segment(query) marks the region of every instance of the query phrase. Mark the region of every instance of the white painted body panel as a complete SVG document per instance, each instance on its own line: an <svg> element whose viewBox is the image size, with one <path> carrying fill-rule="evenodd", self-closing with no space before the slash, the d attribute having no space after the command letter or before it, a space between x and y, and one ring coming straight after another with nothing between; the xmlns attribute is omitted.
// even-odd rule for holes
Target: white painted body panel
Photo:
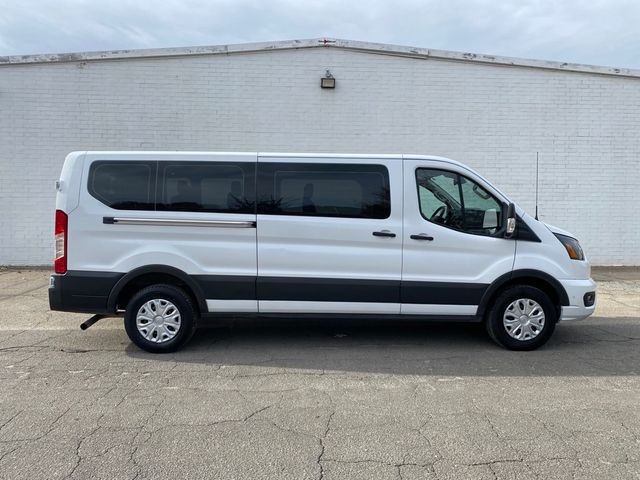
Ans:
<svg viewBox="0 0 640 480"><path fill-rule="evenodd" d="M585 261L570 260L565 248L555 236L547 225L522 212L521 215L523 219L539 238L542 242L518 242L517 252L513 269L533 269L542 271L559 280L568 279L585 280L590 278L590 264L585 254ZM563 233L574 236L568 232L562 231Z"/></svg>
<svg viewBox="0 0 640 480"><path fill-rule="evenodd" d="M560 319L562 321L583 319L593 314L597 304L597 294L595 304L590 307L585 307L583 301L584 294L596 291L596 283L590 278L591 268L585 252L585 261L570 260L565 248L555 236L554 232L574 237L570 232L545 224L522 212L523 218L541 240L541 242L518 242L517 253L514 265L514 269L526 268L539 270L549 274L560 282L567 293L571 305L562 307Z"/></svg>
<svg viewBox="0 0 640 480"><path fill-rule="evenodd" d="M448 282L489 284L502 275L512 270L516 246L516 240L475 235L454 230L431 222L422 217L420 211L415 172L419 168L430 168L447 170L459 173L479 183L501 200L505 200L502 194L472 171L459 164L437 160L416 159L416 157L404 160L404 221L403 266L402 277L403 281ZM477 306L459 305L448 309L447 314L458 315L476 314ZM417 313L423 306L407 305L402 304L402 313ZM409 237L416 234L426 234L433 237L433 241L415 240Z"/></svg>
<svg viewBox="0 0 640 480"><path fill-rule="evenodd" d="M61 210L68 214L74 210L78 205L81 188L82 171L85 152L71 152L65 159L61 173L58 181L58 185L56 197L56 209Z"/></svg>
<svg viewBox="0 0 640 480"><path fill-rule="evenodd" d="M597 295L596 302L590 307L585 307L583 303L583 297L586 293L596 291L596 284L591 278L579 280L559 280L566 291L569 298L570 306L563 306L560 319L561 321L576 320L581 320L593 314L597 304Z"/></svg>
<svg viewBox="0 0 640 480"><path fill-rule="evenodd" d="M168 160L256 162L256 154L218 153L214 154L169 152L159 153L119 152L90 152L84 156L79 207L69 214L69 250L68 268L72 270L126 272L148 265L165 265L179 269L188 274L257 275L256 254L256 228L221 228L201 226L117 225L103 224L103 217L209 220L255 221L255 214L225 214L194 212L143 211L111 209L90 195L86 187L89 168L92 162L98 160Z"/></svg>
<svg viewBox="0 0 640 480"><path fill-rule="evenodd" d="M402 159L379 156L339 158L341 164L379 164L387 167L390 179L391 213L388 219L373 219L272 215L258 215L257 222L258 246L258 271L260 276L273 277L303 277L349 279L401 280L402 236ZM260 156L258 162L325 163L336 163L336 156L321 157L289 155L285 156ZM259 312L290 311L285 302L271 302L259 301ZM400 304L379 304L378 309L374 306L367 307L367 312L388 313L400 313ZM314 312L333 312L340 306L327 302L319 302L313 308ZM386 230L396 234L396 238L374 237L372 232ZM343 301L344 313L354 311Z"/></svg>

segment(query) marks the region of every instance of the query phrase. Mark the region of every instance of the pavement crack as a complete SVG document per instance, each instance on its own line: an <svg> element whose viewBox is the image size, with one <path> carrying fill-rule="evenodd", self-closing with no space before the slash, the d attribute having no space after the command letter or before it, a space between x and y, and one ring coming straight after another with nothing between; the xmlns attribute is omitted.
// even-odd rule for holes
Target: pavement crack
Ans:
<svg viewBox="0 0 640 480"><path fill-rule="evenodd" d="M0 426L0 432L6 426L21 413L22 413L22 411L18 411L7 420L1 425Z"/></svg>
<svg viewBox="0 0 640 480"><path fill-rule="evenodd" d="M249 420L256 415L272 407L273 406L269 405L264 407L263 407L253 412L244 418L243 421L245 421L245 422Z"/></svg>
<svg viewBox="0 0 640 480"><path fill-rule="evenodd" d="M322 437L318 439L320 446L320 451L316 462L319 468L319 480L323 479L325 474L324 469L323 463L323 459L325 452L325 448L324 441L327 437L330 430L331 422L335 413L335 410L330 413L328 418L325 430Z"/></svg>
<svg viewBox="0 0 640 480"><path fill-rule="evenodd" d="M47 348L46 346L34 345L17 345L19 346L15 346L0 348L0 352L5 351L10 351L28 349L35 349L38 351L40 351Z"/></svg>
<svg viewBox="0 0 640 480"><path fill-rule="evenodd" d="M436 445L431 440L423 431L428 423L432 421L432 418L429 418L423 422L415 431L423 438L424 438L427 443L429 447L433 449L435 453L436 460L444 458L443 457ZM435 474L435 469L434 471L432 466L433 473Z"/></svg>
<svg viewBox="0 0 640 480"><path fill-rule="evenodd" d="M76 462L69 473L64 477L67 479L73 478L72 477L82 461L82 458L80 452L81 445L84 439L84 437L77 442L75 453L76 457Z"/></svg>
<svg viewBox="0 0 640 480"><path fill-rule="evenodd" d="M142 472L142 466L138 464L138 463L135 457L140 446L150 439L150 435L148 435L146 439L142 442L138 444L138 438L143 432L141 426L133 439L132 445L129 456L129 462L136 468L136 472L132 480L136 480L141 476Z"/></svg>
<svg viewBox="0 0 640 480"><path fill-rule="evenodd" d="M471 466L488 466L505 463L522 463L525 461L522 459L510 459L504 458L506 459L500 459L488 461L478 462L474 462L466 465Z"/></svg>
<svg viewBox="0 0 640 480"><path fill-rule="evenodd" d="M5 457L6 457L15 451L20 448L21 444L17 445L16 444L15 448L9 450L1 455L0 456L0 464L1 464Z"/></svg>
<svg viewBox="0 0 640 480"><path fill-rule="evenodd" d="M500 440L500 436L498 431L497 429L486 412L483 412L483 415L496 439Z"/></svg>
<svg viewBox="0 0 640 480"><path fill-rule="evenodd" d="M70 411L72 407L70 406L65 409L61 414L57 416L53 422L50 425L47 431L43 434L35 438L29 439L25 439L27 440L34 441L38 441L46 437L47 436L54 430L55 426L59 420L63 417Z"/></svg>
<svg viewBox="0 0 640 480"><path fill-rule="evenodd" d="M432 473L433 471L433 464L431 463L401 462L397 463L387 462L380 460L367 459L351 460L347 460L332 458L323 459L323 462L337 463L346 465L353 464L353 465L364 464L370 463L378 465L382 465L398 469L402 467L407 467L411 466L423 468L429 468Z"/></svg>

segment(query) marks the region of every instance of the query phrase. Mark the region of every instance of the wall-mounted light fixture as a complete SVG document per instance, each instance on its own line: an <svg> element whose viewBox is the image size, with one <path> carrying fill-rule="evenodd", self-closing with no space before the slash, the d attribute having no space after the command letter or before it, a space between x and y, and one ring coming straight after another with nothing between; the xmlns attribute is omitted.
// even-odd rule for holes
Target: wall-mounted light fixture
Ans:
<svg viewBox="0 0 640 480"><path fill-rule="evenodd" d="M325 75L325 77L321 78L321 88L334 89L336 85L336 81L331 73L327 68Z"/></svg>

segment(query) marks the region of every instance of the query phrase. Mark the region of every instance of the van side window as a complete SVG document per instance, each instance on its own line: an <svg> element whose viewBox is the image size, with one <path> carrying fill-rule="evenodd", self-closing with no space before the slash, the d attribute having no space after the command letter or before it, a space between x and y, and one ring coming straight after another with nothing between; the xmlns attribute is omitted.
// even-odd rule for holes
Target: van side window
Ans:
<svg viewBox="0 0 640 480"><path fill-rule="evenodd" d="M157 210L172 211L206 212L229 213L254 213L255 206L254 183L255 164L242 162L235 163L229 162L195 162L191 163L181 162L159 162Z"/></svg>
<svg viewBox="0 0 640 480"><path fill-rule="evenodd" d="M495 234L502 229L502 204L496 198L475 182L454 172L424 168L416 170L416 176L420 209L422 216L427 220L454 229L473 234L490 236Z"/></svg>
<svg viewBox="0 0 640 480"><path fill-rule="evenodd" d="M92 164L89 171L88 190L92 196L111 208L122 210L154 210L154 192L156 167L155 162L120 162L98 161Z"/></svg>
<svg viewBox="0 0 640 480"><path fill-rule="evenodd" d="M258 214L358 218L374 218L379 219L388 218L390 214L390 199L389 176L388 169L384 165L303 163L258 163Z"/></svg>

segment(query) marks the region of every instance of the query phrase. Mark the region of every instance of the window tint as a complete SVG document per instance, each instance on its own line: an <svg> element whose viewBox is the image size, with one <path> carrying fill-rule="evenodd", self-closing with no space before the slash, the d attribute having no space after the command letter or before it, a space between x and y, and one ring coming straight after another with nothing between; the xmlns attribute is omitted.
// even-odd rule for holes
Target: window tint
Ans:
<svg viewBox="0 0 640 480"><path fill-rule="evenodd" d="M259 196L258 213L267 214L359 218L387 218L390 213L389 171L381 165L316 164L296 163L260 163L259 167Z"/></svg>
<svg viewBox="0 0 640 480"><path fill-rule="evenodd" d="M89 193L94 197L111 208L125 210L154 210L155 162L117 162L99 161L93 163L90 169L88 187Z"/></svg>
<svg viewBox="0 0 640 480"><path fill-rule="evenodd" d="M157 209L168 211L215 212L222 213L254 213L254 179L255 163L234 163L222 162L210 163L160 162Z"/></svg>
<svg viewBox="0 0 640 480"><path fill-rule="evenodd" d="M432 169L417 169L416 176L420 209L423 217L432 222L451 228L469 233L481 235L495 235L502 227L502 204L488 192L475 182L455 173Z"/></svg>
<svg viewBox="0 0 640 480"><path fill-rule="evenodd" d="M255 213L255 162L173 162L97 161L90 166L88 189L91 195L111 208L127 210L152 210L233 213Z"/></svg>

